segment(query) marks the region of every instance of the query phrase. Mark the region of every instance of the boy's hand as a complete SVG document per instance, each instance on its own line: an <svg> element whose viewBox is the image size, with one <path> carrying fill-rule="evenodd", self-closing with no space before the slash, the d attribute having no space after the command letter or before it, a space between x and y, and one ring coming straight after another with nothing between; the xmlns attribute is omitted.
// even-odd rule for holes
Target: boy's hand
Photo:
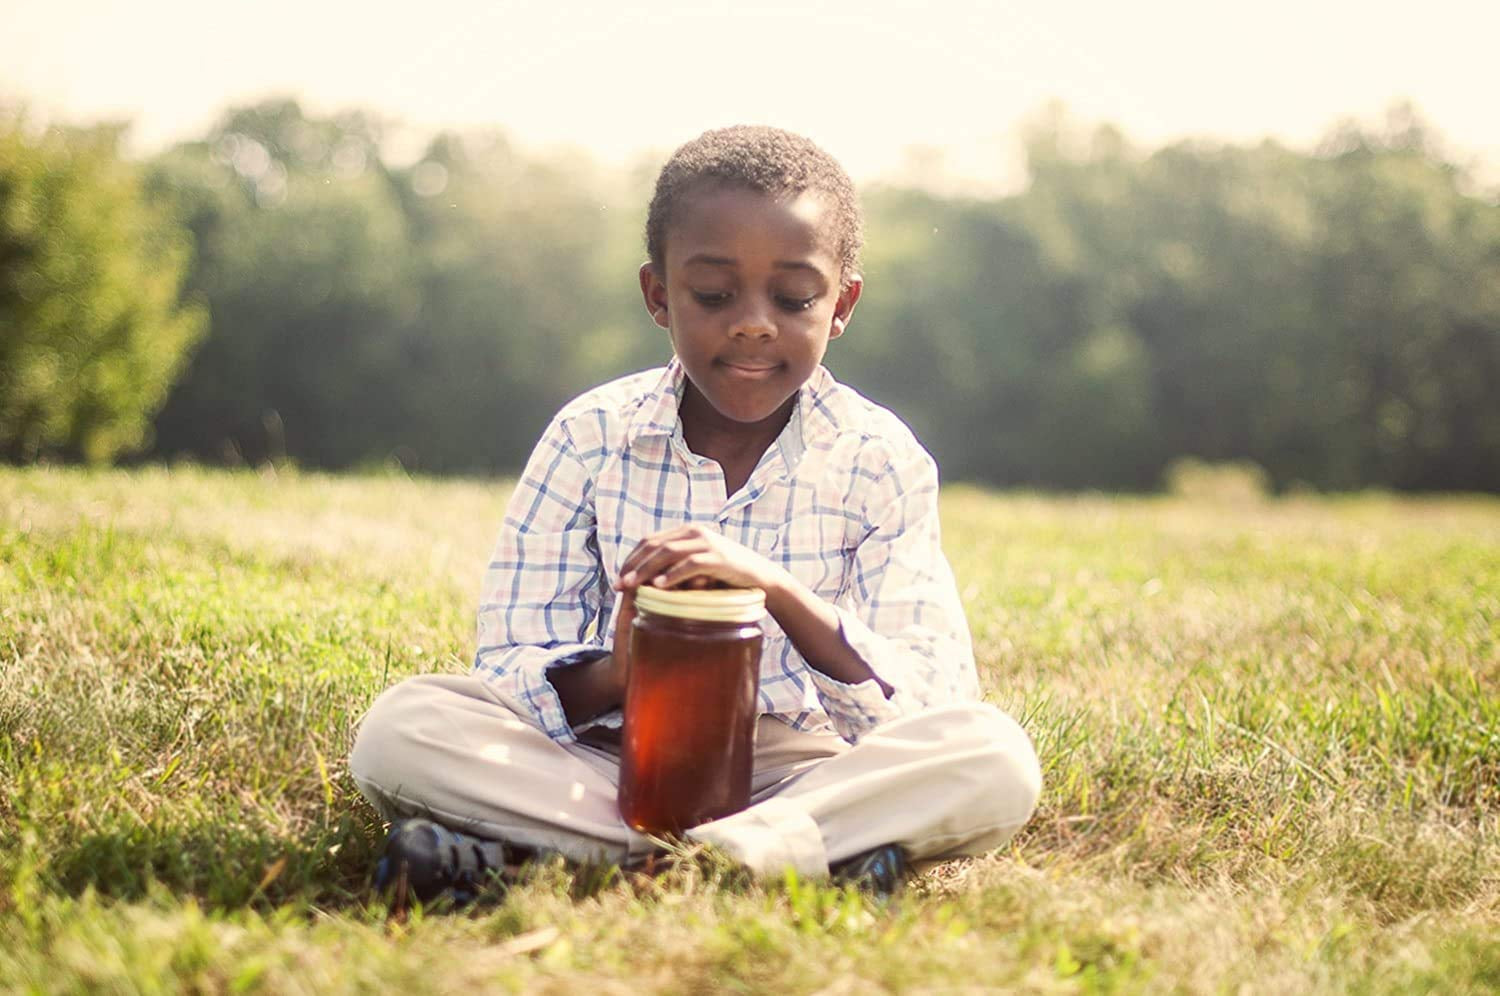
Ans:
<svg viewBox="0 0 1500 996"><path fill-rule="evenodd" d="M652 535L641 542L624 561L616 590L633 599L635 589L648 584L654 587L704 587L717 581L735 587L757 587L766 591L766 609L810 666L848 685L874 679L888 698L894 688L878 676L844 639L842 624L834 608L783 569L752 550L700 525L689 525Z"/></svg>
<svg viewBox="0 0 1500 996"><path fill-rule="evenodd" d="M548 670L547 677L560 698L568 723L575 726L623 704L628 678L628 648L631 624L635 616L634 593L628 590L622 594L614 625L614 639L610 654L584 663Z"/></svg>
<svg viewBox="0 0 1500 996"><path fill-rule="evenodd" d="M664 531L644 539L624 561L616 590L630 592L642 585L665 588L680 587L702 587L716 581L733 587L760 587L769 592L780 585L784 572L761 555L710 529L695 524Z"/></svg>

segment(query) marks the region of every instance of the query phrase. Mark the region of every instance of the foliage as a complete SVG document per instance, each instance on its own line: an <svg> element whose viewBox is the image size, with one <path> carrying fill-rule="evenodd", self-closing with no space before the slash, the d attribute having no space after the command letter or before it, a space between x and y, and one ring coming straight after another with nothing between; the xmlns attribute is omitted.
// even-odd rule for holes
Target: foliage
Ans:
<svg viewBox="0 0 1500 996"><path fill-rule="evenodd" d="M371 432L390 434L396 409L387 394L401 382L408 345L401 337L419 304L407 220L374 153L374 128L361 118L310 124L290 104L272 103L232 113L207 141L177 148L154 164L149 183L181 216L199 246L189 287L210 302L212 331L158 418L158 448L164 452L191 451L205 457L259 462L292 456L309 464L340 465L359 455Z"/></svg>
<svg viewBox="0 0 1500 996"><path fill-rule="evenodd" d="M285 458L330 468L395 460L406 466L451 471L497 469L523 458L553 410L621 353L609 320L598 259L610 238L587 176L571 165L529 162L497 135L437 136L417 163L396 172L379 159L379 127L361 116L309 121L291 100L230 111L204 142L181 145L156 161L152 187L176 204L200 243L192 284L213 304L213 332L159 419L159 452L254 463Z"/></svg>
<svg viewBox="0 0 1500 996"><path fill-rule="evenodd" d="M119 126L106 125L85 129L52 129L34 135L21 110L0 108L0 460L25 461L55 457L100 461L134 449L149 439L151 420L204 324L200 307L179 303L179 290L190 255L191 244L178 227L143 196L137 170L118 157Z"/></svg>
<svg viewBox="0 0 1500 996"><path fill-rule="evenodd" d="M1246 149L1182 143L1142 156L1105 130L1085 149L1071 149L1063 125L1040 130L1031 142L1032 184L1012 205L1039 234L1056 264L1071 274L1142 362L1123 376L1139 379L1152 432L1138 437L1131 458L1155 476L1176 456L1255 461L1281 486L1296 482L1334 490L1378 484L1403 488L1500 490L1500 398L1482 387L1500 377L1500 206L1466 194L1464 174L1441 159L1420 124L1399 109L1381 134L1348 127L1332 136L1321 156L1299 155L1270 142Z"/></svg>
<svg viewBox="0 0 1500 996"><path fill-rule="evenodd" d="M1319 155L1298 154L1270 142L1248 148L1184 142L1143 155L1109 127L1081 136L1063 118L1044 121L1028 138L1031 180L1025 191L993 205L888 189L870 193L869 299L836 361L859 383L909 417L951 476L1013 485L1151 487L1181 457L1258 463L1276 485L1500 491L1500 240L1500 205L1469 194L1467 176L1442 158L1435 141L1410 111L1397 109L1380 133L1347 126L1333 133Z"/></svg>
<svg viewBox="0 0 1500 996"><path fill-rule="evenodd" d="M869 288L848 337L836 343L835 370L907 419L937 455L948 477L1036 486L1075 487L1099 484L1144 488L1154 484L1153 468L1139 468L1139 451L1150 442L1139 350L1128 333L1091 305L1086 282L1052 264L1034 230L997 205L942 199L914 191L876 190L867 197L871 246L865 268Z"/></svg>
<svg viewBox="0 0 1500 996"><path fill-rule="evenodd" d="M1175 459L1253 463L1265 469L1271 488L1500 490L1500 203L1483 195L1411 109L1396 107L1381 127L1339 124L1314 152L1187 141L1143 151L1108 126L1084 131L1058 112L1033 124L1026 140L1030 182L1013 196L987 201L884 186L867 191L866 293L848 335L833 344L827 361L836 374L909 420L951 479L1035 487L1146 490L1162 486ZM161 153L145 170L151 198L170 205L198 247L182 297L208 303L211 329L157 418L154 456L339 468L392 464L438 472L495 472L519 467L548 417L571 396L609 378L665 361L668 344L640 307L635 274L652 169L606 170L578 155L526 153L495 131L435 135L413 163L390 165L385 123L360 111L319 118L282 98L229 110L204 138Z"/></svg>

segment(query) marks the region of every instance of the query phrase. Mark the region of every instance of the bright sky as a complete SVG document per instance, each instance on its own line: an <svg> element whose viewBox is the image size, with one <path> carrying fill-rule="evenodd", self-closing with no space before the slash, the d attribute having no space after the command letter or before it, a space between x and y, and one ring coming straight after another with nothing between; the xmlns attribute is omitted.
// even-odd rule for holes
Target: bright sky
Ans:
<svg viewBox="0 0 1500 996"><path fill-rule="evenodd" d="M1269 135L1306 146L1342 115L1375 121L1396 98L1410 98L1459 155L1481 160L1489 177L1500 169L1500 124L1491 59L1500 28L1500 1L1276 0L1234 4L1201 0L1091 0L859 2L848 0L659 0L650 4L605 0L430 0L398 7L363 0L6 0L0 7L0 100L22 97L44 116L80 121L108 116L133 118L132 149L137 155L203 132L226 105L270 94L293 94L313 113L359 107L386 113L412 126L412 140L438 126L499 125L528 147L580 146L613 163L669 148L709 127L744 121L776 124L811 135L861 179L898 176L912 146L940 148L954 182L1004 189L1017 178L1016 127L1055 98L1084 121L1112 121L1144 145L1192 135L1247 141Z"/></svg>

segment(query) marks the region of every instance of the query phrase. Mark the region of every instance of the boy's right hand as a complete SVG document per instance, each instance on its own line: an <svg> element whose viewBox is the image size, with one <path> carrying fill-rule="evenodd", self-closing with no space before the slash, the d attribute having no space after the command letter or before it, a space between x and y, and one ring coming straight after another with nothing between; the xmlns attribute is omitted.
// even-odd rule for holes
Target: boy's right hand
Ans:
<svg viewBox="0 0 1500 996"><path fill-rule="evenodd" d="M610 654L576 665L549 669L547 677L560 698L569 725L576 725L623 705L628 671L628 650L631 625L635 616L634 592L622 592L614 627L614 639Z"/></svg>

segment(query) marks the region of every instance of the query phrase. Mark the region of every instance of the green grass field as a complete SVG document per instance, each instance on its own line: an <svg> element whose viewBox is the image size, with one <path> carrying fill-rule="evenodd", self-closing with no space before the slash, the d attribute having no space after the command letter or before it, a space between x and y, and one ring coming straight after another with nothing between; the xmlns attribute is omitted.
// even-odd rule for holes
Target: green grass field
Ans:
<svg viewBox="0 0 1500 996"><path fill-rule="evenodd" d="M853 893L792 881L753 884L713 856L688 854L660 881L548 865L479 910L388 916L365 889L381 826L348 780L344 758L360 714L383 687L413 673L466 668L478 582L507 497L505 484L182 470L131 473L0 469L0 991L462 991L897 991L1482 992L1500 987L1500 508L1494 499L1302 498L1256 503L945 493L945 538L971 618L986 697L1023 720L1041 755L1046 787L1035 821L1002 853L936 868L886 907Z"/></svg>

